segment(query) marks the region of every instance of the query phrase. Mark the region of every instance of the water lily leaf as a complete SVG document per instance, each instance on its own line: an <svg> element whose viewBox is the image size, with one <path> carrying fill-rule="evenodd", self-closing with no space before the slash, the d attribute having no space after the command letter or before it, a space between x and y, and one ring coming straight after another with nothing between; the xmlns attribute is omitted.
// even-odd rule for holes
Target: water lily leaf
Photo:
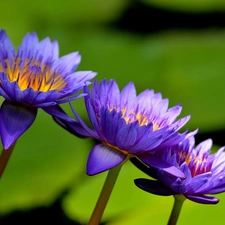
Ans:
<svg viewBox="0 0 225 225"><path fill-rule="evenodd" d="M58 34L63 33L63 29L67 29L71 30L75 29L80 30L86 27L92 27L98 24L104 24L111 21L115 20L121 13L128 4L130 0L106 0L108 1L100 0L68 0L62 3L62 1L58 0L40 1L36 1L32 2L28 0L24 0L14 1L11 0L2 2L1 7L5 9L2 11L0 16L1 22L1 28L7 29L10 34L15 35L15 39L20 33L22 37L26 32L31 31L44 30L50 27L54 27L58 30Z"/></svg>
<svg viewBox="0 0 225 225"><path fill-rule="evenodd" d="M145 201L145 203L141 204L137 204L136 207L131 210L124 212L119 216L115 219L108 223L108 225L133 225L140 224L144 225L153 224L162 225L167 224L173 204L173 197L167 197L153 196L149 197L147 192L145 198L150 198L149 202ZM217 224L221 224L223 220L223 215L224 211L223 210L225 206L225 196L220 194L218 197L222 200L218 205L205 205L199 204L186 200L184 203L179 217L178 224L186 225L190 224L190 218L196 223Z"/></svg>
<svg viewBox="0 0 225 225"><path fill-rule="evenodd" d="M148 197L135 186L133 180L138 177L148 177L140 171L129 162L123 166L123 167L120 173L114 189L110 200L104 215L104 219L107 220L111 219L120 215L127 211L132 210L135 205L141 204L146 201L151 201L149 195ZM90 216L97 200L100 192L102 188L107 172L97 175L96 176L88 177L81 183L79 187L74 189L71 193L64 198L63 205L68 216L79 221L86 222Z"/></svg>

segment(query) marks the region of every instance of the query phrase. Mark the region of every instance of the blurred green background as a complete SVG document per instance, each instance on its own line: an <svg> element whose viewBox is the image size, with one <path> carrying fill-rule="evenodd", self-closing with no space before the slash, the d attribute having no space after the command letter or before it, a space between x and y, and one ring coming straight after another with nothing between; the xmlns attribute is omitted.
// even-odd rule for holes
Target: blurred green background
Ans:
<svg viewBox="0 0 225 225"><path fill-rule="evenodd" d="M219 19L212 23L207 23L219 15L222 19L225 12L225 0L185 0L181 1L151 0L134 1L124 0L87 0L47 1L9 0L1 2L0 27L5 29L16 47L20 44L23 37L27 32L36 31L41 40L47 36L54 40L59 40L60 56L78 50L82 56L82 61L78 70L92 70L98 72L97 79L110 78L116 79L121 88L127 83L131 81L135 83L138 93L148 88L162 93L164 98L169 98L171 106L181 103L183 107L182 116L191 114L192 118L185 128L192 130L198 127L201 135L217 132L223 141L223 130L225 126L225 93L224 89L225 79L225 28ZM85 224L90 216L104 181L106 173L90 177L85 174L85 166L88 153L93 145L92 141L78 139L60 128L53 121L50 116L39 110L38 116L34 124L19 140L14 151L0 184L0 210L2 225L7 224L14 219L24 224L32 224L29 215L31 214L34 221L41 220L53 222L55 217L64 224ZM139 190L133 183L133 179L146 176L131 165L127 163L122 170L107 208L103 219L107 225L163 225L167 222L173 202L173 198L154 196ZM217 224L224 224L225 216L225 194L219 194L221 201L217 206L200 205L189 201L185 202L178 224ZM82 98L73 102L74 106L83 118L88 120ZM176 15L178 25L167 22ZM203 18L210 18L205 23L195 26ZM179 21L179 14L182 18L191 19L189 24L184 20ZM66 104L65 108L72 115Z"/></svg>

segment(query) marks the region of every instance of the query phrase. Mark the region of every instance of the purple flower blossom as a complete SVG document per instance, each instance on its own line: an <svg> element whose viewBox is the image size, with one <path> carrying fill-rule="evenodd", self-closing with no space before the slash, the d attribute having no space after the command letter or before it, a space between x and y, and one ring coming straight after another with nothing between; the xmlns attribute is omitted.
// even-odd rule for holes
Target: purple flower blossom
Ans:
<svg viewBox="0 0 225 225"><path fill-rule="evenodd" d="M83 137L93 137L101 142L94 146L89 155L87 165L87 174L92 175L108 170L122 163L131 157L136 156L144 161L146 154L152 153L164 147L167 147L178 143L185 138L186 133L179 135L178 130L191 118L188 116L175 122L177 117L181 111L181 105L168 109L168 99L163 99L160 93L155 94L153 90L146 90L137 96L133 82L126 85L121 92L114 80L107 81L106 79L100 82L94 81L93 86L90 92L86 86L83 92L87 94L84 98L88 115L94 129L91 129L82 121L74 110L74 113L81 126L80 128L76 127L74 130ZM170 173L171 167L169 164L153 159L152 166L159 167L164 167L165 171ZM182 176L180 170L176 170L178 176ZM63 128L66 128L65 123Z"/></svg>
<svg viewBox="0 0 225 225"><path fill-rule="evenodd" d="M39 42L36 33L26 34L21 44L18 48L18 52L16 52L9 38L4 30L0 30L0 95L5 98L0 110L0 132L3 145L5 149L9 148L34 122L37 112L37 108L42 108L45 112L67 121L75 121L64 114L63 114L57 104L63 103L81 96L76 93L82 89L85 83L89 84L89 82L96 74L90 71L74 72L80 63L81 56L76 52L67 55L59 58L58 42L51 42L48 37Z"/></svg>
<svg viewBox="0 0 225 225"><path fill-rule="evenodd" d="M179 169L185 174L186 178L182 179L166 175L164 171L160 169L150 168L149 175L157 180L139 179L135 179L135 184L140 188L146 191L154 194L167 196L170 195L181 194L190 200L198 203L209 204L216 204L220 200L212 196L207 196L207 194L216 194L225 191L225 156L224 147L219 149L215 154L210 154L210 150L212 145L212 140L210 139L200 143L198 146L194 147L195 143L194 137L192 136L187 138L182 142L172 147L170 147L156 153L157 158L167 162Z"/></svg>

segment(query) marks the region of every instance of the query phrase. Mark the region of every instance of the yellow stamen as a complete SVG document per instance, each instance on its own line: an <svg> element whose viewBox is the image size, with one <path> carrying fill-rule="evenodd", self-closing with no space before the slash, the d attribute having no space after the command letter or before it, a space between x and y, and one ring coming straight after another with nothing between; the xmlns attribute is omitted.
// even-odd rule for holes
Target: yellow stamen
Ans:
<svg viewBox="0 0 225 225"><path fill-rule="evenodd" d="M125 108L121 110L122 114L122 118L125 120L126 124L129 124L133 122L138 121L139 125L142 126L146 126L151 122L153 125L153 131L159 130L160 128L161 127L152 121L149 121L149 118L147 116L143 115L142 114L138 112L137 115L135 111L131 110L128 115L125 115L127 111L127 108ZM118 112L117 108L116 107L113 107L109 108L110 113L112 110L116 110Z"/></svg>
<svg viewBox="0 0 225 225"><path fill-rule="evenodd" d="M35 91L47 92L52 90L59 91L65 88L66 84L65 80L62 78L60 74L54 71L51 71L51 67L48 65L41 65L41 61L37 61L35 58L31 59L26 59L25 62L22 62L22 59L18 57L15 57L11 66L8 58L4 60L5 65L1 65L1 62L0 65L0 72L4 72L11 83L12 82L18 82L18 86L22 91L31 88ZM24 63L23 67L21 69L21 63Z"/></svg>
<svg viewBox="0 0 225 225"><path fill-rule="evenodd" d="M191 161L192 159L192 157L189 153L186 157L186 160L185 160L188 165Z"/></svg>

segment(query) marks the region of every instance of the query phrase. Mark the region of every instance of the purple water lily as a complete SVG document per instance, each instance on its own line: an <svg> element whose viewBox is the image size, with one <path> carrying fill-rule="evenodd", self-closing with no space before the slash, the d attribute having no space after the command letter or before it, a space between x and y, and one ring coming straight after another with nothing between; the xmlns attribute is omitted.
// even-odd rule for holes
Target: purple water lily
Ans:
<svg viewBox="0 0 225 225"><path fill-rule="evenodd" d="M160 169L150 168L148 174L157 180L141 179L136 179L135 184L140 188L148 192L158 195L166 196L179 194L184 196L188 199L195 202L205 204L216 204L220 200L212 196L207 196L207 194L217 194L225 191L225 156L224 147L220 148L215 154L210 154L210 150L212 145L212 140L210 139L200 143L198 146L194 147L195 143L194 136L187 138L182 142L172 147L170 147L156 153L157 158L167 162L179 169L186 175L186 179L177 178L166 175L164 171Z"/></svg>
<svg viewBox="0 0 225 225"><path fill-rule="evenodd" d="M0 95L5 98L0 110L0 131L3 147L7 149L30 127L36 118L37 108L41 108L46 112L54 116L63 120L72 122L74 120L63 114L57 104L63 103L82 96L77 94L78 91L82 90L84 85L88 83L96 74L90 71L74 72L80 63L81 56L76 52L67 55L59 58L58 42L51 42L48 37L39 42L36 33L26 34L21 44L18 48L18 52L16 52L9 38L4 30L0 30Z"/></svg>
<svg viewBox="0 0 225 225"><path fill-rule="evenodd" d="M89 155L87 165L87 175L93 175L108 170L122 163L131 157L136 156L143 160L149 152L153 153L159 149L173 145L178 143L185 138L186 133L180 134L177 131L189 120L190 116L185 117L175 122L176 118L180 114L182 106L178 105L172 108L168 109L168 99L162 99L161 93L156 93L152 90L146 90L137 96L133 82L126 85L120 93L117 83L113 80L108 81L105 79L99 82L95 81L90 92L86 86L83 92L87 94L84 98L88 115L94 129L90 129L80 118L74 110L74 113L81 126L73 129L81 136L86 137L93 137L101 142L94 146ZM164 168L169 173L172 166L159 160L154 160L154 156L152 156L152 166ZM63 124L58 121L59 124L68 129L68 124ZM180 169L175 172L181 176ZM71 129L72 123L69 124Z"/></svg>

